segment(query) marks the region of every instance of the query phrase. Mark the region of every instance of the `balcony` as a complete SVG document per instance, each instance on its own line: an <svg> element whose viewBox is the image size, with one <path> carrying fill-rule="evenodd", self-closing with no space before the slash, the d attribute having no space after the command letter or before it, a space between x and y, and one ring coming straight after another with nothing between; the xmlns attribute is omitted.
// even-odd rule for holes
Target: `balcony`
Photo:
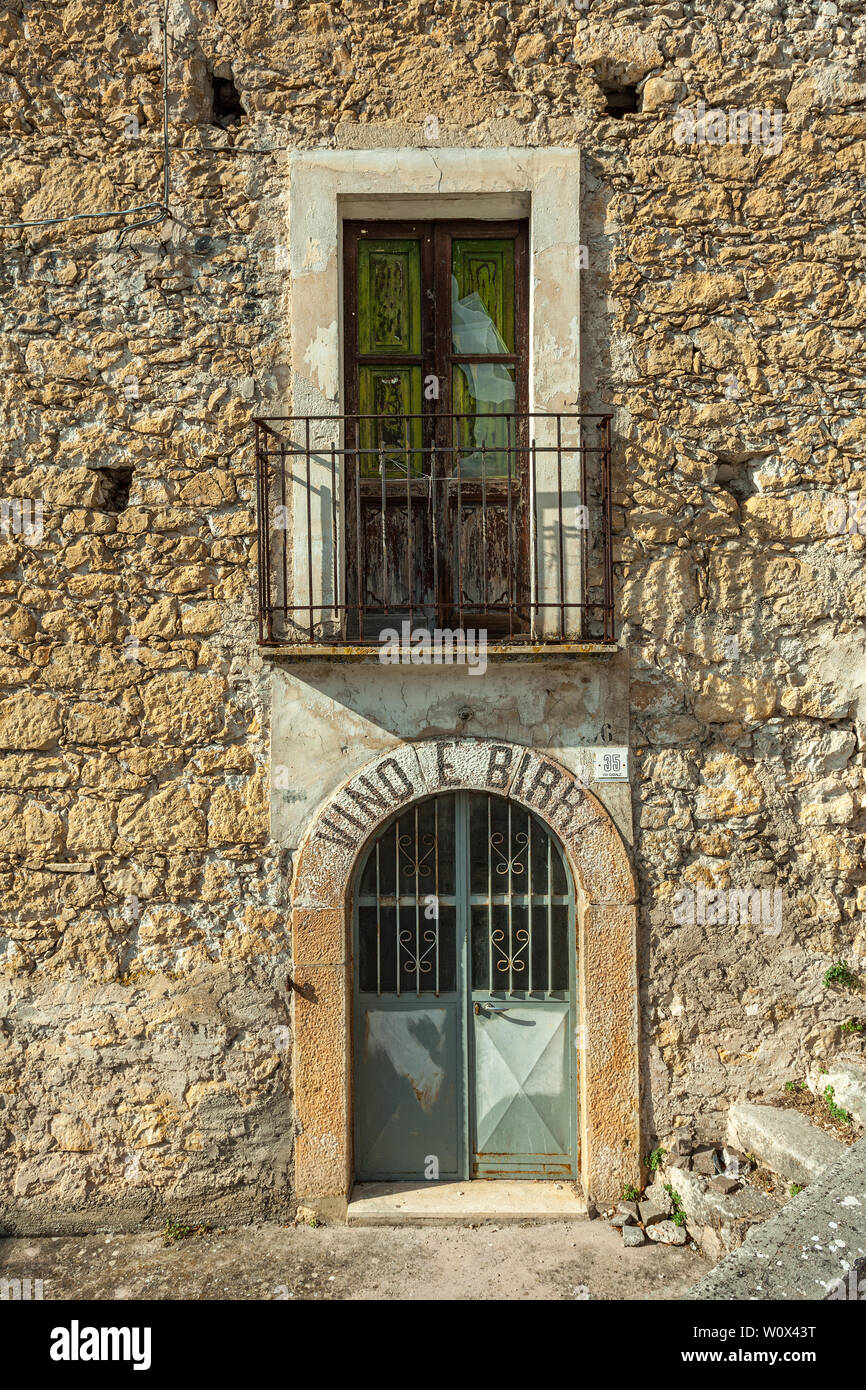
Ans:
<svg viewBox="0 0 866 1390"><path fill-rule="evenodd" d="M585 413L475 414L287 416L258 418L255 423L259 559L259 643L265 647L290 649L300 655L361 655L377 648L386 633L406 636L417 631L486 631L489 650L509 654L611 647L615 644L611 526L611 416Z"/></svg>

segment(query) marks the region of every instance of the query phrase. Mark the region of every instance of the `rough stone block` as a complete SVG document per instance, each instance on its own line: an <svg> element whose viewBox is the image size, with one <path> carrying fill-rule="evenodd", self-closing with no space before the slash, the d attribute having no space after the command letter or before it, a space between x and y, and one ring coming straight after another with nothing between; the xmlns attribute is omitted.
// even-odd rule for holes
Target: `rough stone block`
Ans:
<svg viewBox="0 0 866 1390"><path fill-rule="evenodd" d="M833 1098L836 1104L847 1110L860 1125L866 1127L866 1067L862 1061L840 1059L829 1064L824 1072L815 1067L807 1075L807 1084L814 1094L823 1096L827 1086L833 1087Z"/></svg>

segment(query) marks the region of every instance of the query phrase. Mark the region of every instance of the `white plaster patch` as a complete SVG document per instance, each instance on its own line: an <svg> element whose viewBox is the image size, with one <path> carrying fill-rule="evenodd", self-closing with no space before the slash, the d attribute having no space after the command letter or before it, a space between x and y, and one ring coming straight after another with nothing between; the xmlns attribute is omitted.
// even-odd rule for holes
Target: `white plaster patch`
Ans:
<svg viewBox="0 0 866 1390"><path fill-rule="evenodd" d="M327 328L317 327L315 339L309 344L304 355L304 360L320 392L330 400L336 399L338 390L338 324L334 320Z"/></svg>
<svg viewBox="0 0 866 1390"><path fill-rule="evenodd" d="M322 260L321 244L318 238L308 237L303 262L304 269L308 270L316 270L321 266Z"/></svg>

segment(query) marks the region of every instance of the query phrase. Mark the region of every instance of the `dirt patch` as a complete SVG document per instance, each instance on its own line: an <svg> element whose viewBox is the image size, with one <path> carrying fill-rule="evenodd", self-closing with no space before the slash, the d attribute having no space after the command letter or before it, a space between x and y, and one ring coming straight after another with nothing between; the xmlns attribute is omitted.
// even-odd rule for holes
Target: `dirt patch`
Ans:
<svg viewBox="0 0 866 1390"><path fill-rule="evenodd" d="M852 1119L848 1124L834 1119L823 1096L816 1096L808 1088L804 1082L793 1083L795 1089L789 1090L785 1089L764 1103L797 1110L806 1116L812 1124L845 1143L851 1145L862 1135L862 1128Z"/></svg>
<svg viewBox="0 0 866 1390"><path fill-rule="evenodd" d="M758 1166L750 1171L744 1178L744 1185L757 1189L765 1195L778 1200L782 1203L790 1198L790 1180L779 1175L766 1168Z"/></svg>
<svg viewBox="0 0 866 1390"><path fill-rule="evenodd" d="M712 1268L708 1260L687 1248L653 1246L625 1250L618 1234L599 1220L559 1224L462 1227L287 1227L271 1224L191 1235L165 1248L160 1233L112 1236L14 1238L0 1239L0 1277L42 1279L44 1300L478 1300L677 1299Z"/></svg>

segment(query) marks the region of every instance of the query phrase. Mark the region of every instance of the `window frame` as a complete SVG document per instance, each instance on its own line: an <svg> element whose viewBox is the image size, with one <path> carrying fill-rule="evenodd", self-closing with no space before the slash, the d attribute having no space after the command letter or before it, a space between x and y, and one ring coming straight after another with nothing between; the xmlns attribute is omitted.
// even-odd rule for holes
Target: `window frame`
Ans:
<svg viewBox="0 0 866 1390"><path fill-rule="evenodd" d="M382 496L399 491L421 497L429 486L425 465L434 444L453 460L453 373L461 363L502 363L515 369L515 403L513 440L515 467L512 477L488 477L483 484L472 478L463 478L458 489L457 512L463 503L485 505L499 494L515 505L519 520L513 548L514 586L518 593L528 593L530 565L531 495L529 460L529 426L530 352L529 219L353 219L343 220L343 379L345 423L344 516L346 538L360 534L358 507L360 495L381 487ZM361 367L394 363L396 355L360 352L358 251L362 241L419 239L421 303L420 354L400 354L400 366L420 368L422 391L422 471L406 480L358 478L359 460L356 443L360 436L359 424ZM471 354L452 351L451 290L453 240L514 240L514 351L506 354ZM439 623L464 627L464 615L472 626L474 608L463 604L461 557L444 548L433 556L433 573L421 578L431 582ZM357 570L351 545L347 545L346 594L353 592L358 611L359 637L363 640L365 574ZM423 386L431 376L439 379L439 399L427 402ZM504 627L505 618L487 614L487 626ZM522 627L529 618L515 605ZM458 476L452 465L450 472L451 487Z"/></svg>

